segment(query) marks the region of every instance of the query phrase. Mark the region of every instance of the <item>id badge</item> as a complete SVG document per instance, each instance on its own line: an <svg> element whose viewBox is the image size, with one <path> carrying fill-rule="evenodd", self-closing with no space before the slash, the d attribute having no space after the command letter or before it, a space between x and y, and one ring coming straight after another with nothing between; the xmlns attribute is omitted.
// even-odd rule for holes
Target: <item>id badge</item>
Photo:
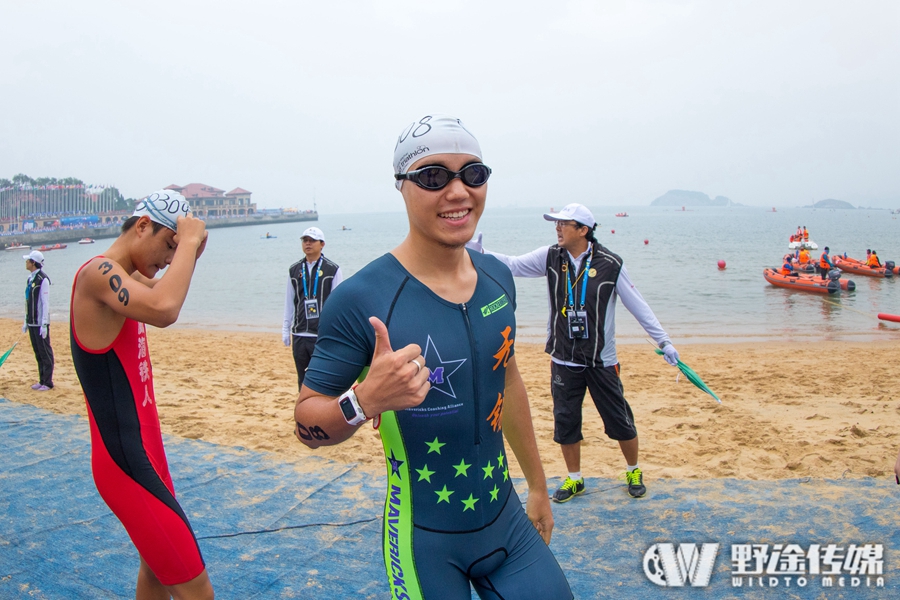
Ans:
<svg viewBox="0 0 900 600"><path fill-rule="evenodd" d="M567 315L569 339L587 339L589 338L587 326L587 311L569 311Z"/></svg>
<svg viewBox="0 0 900 600"><path fill-rule="evenodd" d="M319 313L317 301L316 299L308 299L304 301L305 313L307 320L318 319L319 317Z"/></svg>

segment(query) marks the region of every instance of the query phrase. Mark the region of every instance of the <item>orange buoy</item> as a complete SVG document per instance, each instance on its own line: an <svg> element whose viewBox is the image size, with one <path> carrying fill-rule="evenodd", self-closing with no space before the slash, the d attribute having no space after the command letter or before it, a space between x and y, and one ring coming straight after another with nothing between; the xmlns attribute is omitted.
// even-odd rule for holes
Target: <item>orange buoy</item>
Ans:
<svg viewBox="0 0 900 600"><path fill-rule="evenodd" d="M718 267L720 270L724 270L726 267L726 263L724 260L720 259L717 263Z"/></svg>
<svg viewBox="0 0 900 600"><path fill-rule="evenodd" d="M878 313L877 317L881 320L891 321L896 322L900 322L900 315L895 315L883 313Z"/></svg>

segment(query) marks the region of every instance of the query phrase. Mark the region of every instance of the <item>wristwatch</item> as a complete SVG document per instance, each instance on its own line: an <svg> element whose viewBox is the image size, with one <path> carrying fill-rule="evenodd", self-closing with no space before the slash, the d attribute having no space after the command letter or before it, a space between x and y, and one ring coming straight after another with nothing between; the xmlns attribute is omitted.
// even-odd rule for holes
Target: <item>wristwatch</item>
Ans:
<svg viewBox="0 0 900 600"><path fill-rule="evenodd" d="M339 397L338 403L346 422L351 426L355 426L365 422L367 418L357 399L354 389L352 388Z"/></svg>

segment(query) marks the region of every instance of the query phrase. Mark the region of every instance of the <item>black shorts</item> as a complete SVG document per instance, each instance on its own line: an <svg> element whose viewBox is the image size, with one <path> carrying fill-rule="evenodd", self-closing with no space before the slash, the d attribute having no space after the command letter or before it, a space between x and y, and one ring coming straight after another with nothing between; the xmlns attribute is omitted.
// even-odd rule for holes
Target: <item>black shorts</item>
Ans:
<svg viewBox="0 0 900 600"><path fill-rule="evenodd" d="M298 389L302 388L303 381L313 353L317 338L310 336L292 336L292 351L298 376Z"/></svg>
<svg viewBox="0 0 900 600"><path fill-rule="evenodd" d="M606 435L613 440L626 441L633 439L637 436L632 410L624 397L622 384L618 374L618 365L607 367L568 367L551 361L551 389L554 407L554 441L560 444L573 444L582 440L582 406L586 390L590 391L591 396L604 424Z"/></svg>

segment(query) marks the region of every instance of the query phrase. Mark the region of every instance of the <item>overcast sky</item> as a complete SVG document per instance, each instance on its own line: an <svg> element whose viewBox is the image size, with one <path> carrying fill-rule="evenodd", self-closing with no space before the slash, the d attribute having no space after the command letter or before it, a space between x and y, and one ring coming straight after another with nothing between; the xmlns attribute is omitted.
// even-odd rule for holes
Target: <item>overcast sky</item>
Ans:
<svg viewBox="0 0 900 600"><path fill-rule="evenodd" d="M900 1L831 0L669 1L323 1L311 2L155 0L151 2L4 0L0 41L0 178L15 175L77 177L91 183L117 185L125 196L138 197L167 185L201 182L227 190L240 186L251 191L259 207L317 207L322 214L403 210L390 170L395 140L404 126L430 111L458 115L481 142L485 162L494 169L487 201L497 206L559 206L573 200L592 205L645 205L670 189L693 190L751 205L797 206L826 198L844 199L856 205L900 207Z"/></svg>

